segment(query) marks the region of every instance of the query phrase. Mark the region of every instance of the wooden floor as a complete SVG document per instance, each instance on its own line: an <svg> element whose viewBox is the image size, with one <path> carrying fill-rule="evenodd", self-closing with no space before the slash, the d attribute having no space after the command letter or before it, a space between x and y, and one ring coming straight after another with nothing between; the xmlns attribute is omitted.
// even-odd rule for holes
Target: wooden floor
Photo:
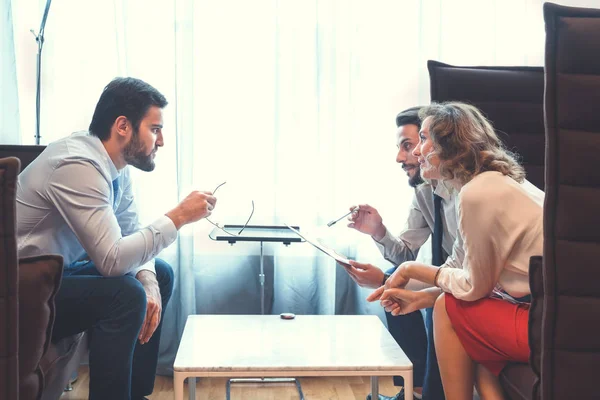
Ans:
<svg viewBox="0 0 600 400"><path fill-rule="evenodd" d="M301 378L300 381L306 400L363 400L370 391L370 377L328 377L326 378ZM265 400L289 400L300 399L294 384L236 384L231 386L231 400L243 399L248 400L256 399ZM220 400L225 399L226 378L203 378L198 380L196 392L196 399L205 400ZM89 373L87 367L81 367L79 373L77 382L73 386L73 391L64 393L60 400L88 400ZM153 395L148 396L150 400L174 400L172 377L157 376ZM392 377L384 377L379 379L379 387L380 393L390 396L395 395L399 389L393 385ZM187 386L185 392L185 399L188 399Z"/></svg>

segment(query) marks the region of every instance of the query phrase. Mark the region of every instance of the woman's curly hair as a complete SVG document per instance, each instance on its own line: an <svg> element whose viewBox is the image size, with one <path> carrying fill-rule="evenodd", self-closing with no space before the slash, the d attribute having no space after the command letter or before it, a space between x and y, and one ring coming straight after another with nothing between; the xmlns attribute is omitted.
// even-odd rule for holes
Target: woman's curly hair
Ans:
<svg viewBox="0 0 600 400"><path fill-rule="evenodd" d="M488 171L497 171L512 178L519 183L523 182L525 178L525 171L518 161L516 155L506 149L496 134L491 124L475 106L458 102L447 102L445 103L434 103L421 109L419 113L421 120L429 117L429 131L433 144L434 151L440 159L439 172L444 179L456 179L465 184L478 174Z"/></svg>

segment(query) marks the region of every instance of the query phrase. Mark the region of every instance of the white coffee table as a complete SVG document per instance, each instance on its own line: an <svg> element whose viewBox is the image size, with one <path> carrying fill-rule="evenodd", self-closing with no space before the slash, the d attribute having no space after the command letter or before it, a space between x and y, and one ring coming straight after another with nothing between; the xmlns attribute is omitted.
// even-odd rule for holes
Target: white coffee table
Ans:
<svg viewBox="0 0 600 400"><path fill-rule="evenodd" d="M195 399L195 377L220 377L241 378L325 376L371 376L371 391L375 400L378 395L378 376L404 376L405 398L412 399L413 385L413 374L411 362L389 333L377 316L331 315L300 315L292 320L284 320L275 315L193 315L188 317L174 365L174 386L175 400L183 400L184 380L189 377L190 399Z"/></svg>

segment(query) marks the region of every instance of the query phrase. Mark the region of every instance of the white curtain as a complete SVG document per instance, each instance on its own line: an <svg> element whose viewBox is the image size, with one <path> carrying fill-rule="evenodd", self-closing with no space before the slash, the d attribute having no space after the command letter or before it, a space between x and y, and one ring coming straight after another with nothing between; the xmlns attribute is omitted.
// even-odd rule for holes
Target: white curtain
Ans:
<svg viewBox="0 0 600 400"><path fill-rule="evenodd" d="M17 72L14 43L11 0L0 0L0 52L1 56L0 63L0 144L20 144L21 140L18 94L17 85Z"/></svg>
<svg viewBox="0 0 600 400"><path fill-rule="evenodd" d="M347 256L388 268L369 238L348 229L341 223L326 229L326 222L343 214L350 205L366 202L378 208L391 231L401 230L412 194L403 172L395 163L395 115L404 108L429 102L428 58L460 65L543 65L544 35L541 0L404 1L392 0L254 0L193 1L131 0L94 1L55 0L49 12L43 60L41 132L43 144L87 127L102 88L115 76L134 76L145 80L164 93L171 103L165 110L165 147L159 150L155 172L135 174L139 205L144 220L149 221L170 209L193 188L212 191L220 182L228 181L217 193L218 205L211 219L219 223L243 224L255 202L255 212L251 224L298 224ZM260 313L259 279L259 243L238 243L232 246L207 237L213 226L204 221L183 229L177 242L160 255L174 266L177 277L176 291L166 315L162 346L162 361L167 370L172 363L186 316L195 313ZM383 313L378 306L366 304L367 290L357 288L340 268L306 244L265 244L267 313ZM33 144L35 92L35 42L28 29L38 26L45 0L13 0L13 12L22 143ZM599 7L600 0L562 2L566 4Z"/></svg>

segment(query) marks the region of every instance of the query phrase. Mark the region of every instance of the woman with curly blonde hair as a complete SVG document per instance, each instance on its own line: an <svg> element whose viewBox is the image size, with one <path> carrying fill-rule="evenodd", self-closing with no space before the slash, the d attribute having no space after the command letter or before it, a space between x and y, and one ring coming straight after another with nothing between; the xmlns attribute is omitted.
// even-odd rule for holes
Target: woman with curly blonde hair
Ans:
<svg viewBox="0 0 600 400"><path fill-rule="evenodd" d="M429 133L433 132L432 137L432 142L434 153L440 159L439 170L442 179L454 181L463 185L467 183L478 174L488 171L497 171L521 184L525 179L525 173L523 168L517 161L515 155L506 150L489 122L478 109L469 104L453 102L442 104L433 104L421 110L420 116L423 120L429 117Z"/></svg>
<svg viewBox="0 0 600 400"><path fill-rule="evenodd" d="M502 399L503 395L497 377L508 361L528 362L529 353L527 330L529 304L512 301L530 295L528 272L530 256L542 254L543 236L542 218L543 192L525 180L525 173L513 154L506 150L489 122L476 107L463 103L451 102L428 106L421 110L422 125L419 144L413 153L419 159L422 177L451 187L459 192L457 206L458 232L454 254L439 268L414 262L403 263L384 285L368 296L370 301L379 300L386 309L396 315L411 312L418 308L429 307L434 303L434 339L445 394L448 400L472 398L474 381L477 381L480 394L486 399ZM413 292L403 288L412 279L440 288Z"/></svg>

